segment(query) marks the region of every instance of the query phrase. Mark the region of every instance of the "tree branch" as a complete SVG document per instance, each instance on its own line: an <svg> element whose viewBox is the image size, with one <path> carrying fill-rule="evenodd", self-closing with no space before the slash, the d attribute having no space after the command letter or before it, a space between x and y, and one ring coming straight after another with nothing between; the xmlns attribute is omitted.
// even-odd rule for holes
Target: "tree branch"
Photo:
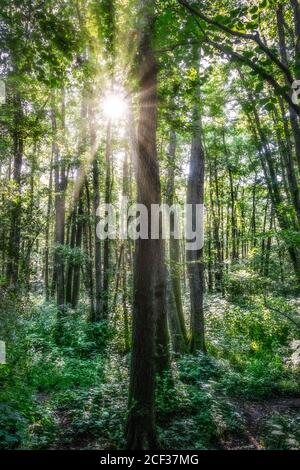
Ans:
<svg viewBox="0 0 300 470"><path fill-rule="evenodd" d="M292 84L294 80L292 75L288 67L280 61L280 60L263 42L260 37L258 31L254 34L249 34L235 31L228 27L219 23L215 20L206 16L200 11L196 8L191 5L185 0L178 0L179 3L193 14L197 16L209 24L214 26L227 33L235 37L241 38L254 41L273 63L275 63L279 69L283 72L287 79L290 84Z"/></svg>
<svg viewBox="0 0 300 470"><path fill-rule="evenodd" d="M285 93L279 83L267 72L260 66L254 63L250 60L242 55L233 50L229 47L225 45L222 45L213 41L206 36L204 40L205 42L220 51L230 56L234 60L236 60L245 64L267 81L272 85L272 86L285 101L292 107L300 118L300 106L294 103L289 95Z"/></svg>

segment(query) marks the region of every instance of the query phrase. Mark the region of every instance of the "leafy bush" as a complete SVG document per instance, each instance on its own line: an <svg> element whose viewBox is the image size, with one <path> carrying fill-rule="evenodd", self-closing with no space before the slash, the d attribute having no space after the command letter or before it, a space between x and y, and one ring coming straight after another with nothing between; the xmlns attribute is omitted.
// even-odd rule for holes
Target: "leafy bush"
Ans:
<svg viewBox="0 0 300 470"><path fill-rule="evenodd" d="M0 430L0 449L13 449L20 446L26 424L26 421L24 417L10 406L5 404L0 404L0 421L1 425Z"/></svg>
<svg viewBox="0 0 300 470"><path fill-rule="evenodd" d="M222 373L222 369L216 360L200 353L197 357L187 356L178 361L175 373L175 382L172 386L169 380L164 380L159 383L156 403L160 428L160 435L163 448L170 449L202 449L217 448L220 437L230 432L238 432L241 428L242 422L231 403L219 393L216 384Z"/></svg>
<svg viewBox="0 0 300 470"><path fill-rule="evenodd" d="M6 448L22 447L31 448L46 448L53 444L59 432L60 424L57 420L56 408L60 406L57 397L72 390L81 397L85 396L83 392L103 382L107 342L113 333L105 322L97 324L87 323L84 307L66 317L62 323L62 337L59 345L56 341L57 309L52 303L36 303L28 302L15 318L14 325L14 329L8 329L6 337L8 358L7 365L0 367L0 403L4 403L1 414L0 446Z"/></svg>
<svg viewBox="0 0 300 470"><path fill-rule="evenodd" d="M270 449L283 450L300 450L300 417L298 414L286 413L279 413L277 412L269 419L265 427L264 431L265 435L264 437L266 448Z"/></svg>
<svg viewBox="0 0 300 470"><path fill-rule="evenodd" d="M123 331L115 333L106 322L95 324L87 322L85 305L80 305L76 311L70 311L60 323L61 338L57 343L57 310L55 304L43 302L37 297L20 301L18 313L10 311L11 303L8 296L5 306L12 315L10 321L6 319L5 333L8 346L8 364L0 367L0 433L0 447L7 449L90 448L119 449L125 446L124 433L127 414L128 368L128 356L123 356ZM207 345L209 354L185 355L172 364L172 380L169 375L158 379L156 398L157 417L161 446L166 449L204 449L219 448L220 442L228 435L241 433L246 423L234 404L237 399L261 399L280 394L299 393L300 384L299 369L295 362L295 348L298 344L299 333L286 317L275 314L266 307L262 296L254 295L229 304L226 299L210 298L210 309L206 315ZM291 424L287 415L283 430L289 441L272 432L272 423L267 430L266 445L271 448L284 448L298 438L297 423ZM290 311L286 299L268 298L269 302L280 310Z"/></svg>
<svg viewBox="0 0 300 470"><path fill-rule="evenodd" d="M261 277L258 273L253 271L248 268L247 270L244 265L236 265L231 272L224 275L223 282L225 292L228 299L232 301L246 299L250 296L259 294L263 294L269 286L270 282L267 278Z"/></svg>

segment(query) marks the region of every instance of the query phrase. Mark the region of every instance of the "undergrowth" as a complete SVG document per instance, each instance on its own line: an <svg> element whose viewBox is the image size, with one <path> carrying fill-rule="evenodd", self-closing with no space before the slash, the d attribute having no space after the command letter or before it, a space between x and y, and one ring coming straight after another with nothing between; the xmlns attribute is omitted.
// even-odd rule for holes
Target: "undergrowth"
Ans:
<svg viewBox="0 0 300 470"><path fill-rule="evenodd" d="M0 310L4 338L7 344L7 365L0 365L0 448L9 449L94 449L119 449L125 446L124 436L127 413L127 401L129 358L118 345L120 333L104 322L96 324L87 323L85 305L68 313L61 326L62 335L58 343L56 335L57 313L55 304L43 302L39 297L22 298L15 308L8 295ZM159 379L156 398L157 420L161 446L165 449L218 449L220 441L226 439L226 434L240 434L245 426L244 418L234 404L236 400L263 400L276 396L299 396L300 384L297 354L299 344L299 330L288 318L269 309L262 294L240 299L231 293L225 298L213 297L209 299L210 308L206 311L207 355L184 356L172 363L172 382L169 377ZM266 448L299 448L299 420L287 415L270 417L262 439ZM279 311L294 312L287 298L269 297L267 301Z"/></svg>

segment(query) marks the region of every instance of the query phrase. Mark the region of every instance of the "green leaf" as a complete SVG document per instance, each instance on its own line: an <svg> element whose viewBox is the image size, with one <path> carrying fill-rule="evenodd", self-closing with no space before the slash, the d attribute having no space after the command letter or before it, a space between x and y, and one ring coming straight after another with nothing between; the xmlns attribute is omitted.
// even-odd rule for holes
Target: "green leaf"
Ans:
<svg viewBox="0 0 300 470"><path fill-rule="evenodd" d="M271 102L268 102L264 107L268 112L272 112L275 108L275 104Z"/></svg>
<svg viewBox="0 0 300 470"><path fill-rule="evenodd" d="M265 9L268 5L268 0L264 0L260 3L259 8L261 9Z"/></svg>

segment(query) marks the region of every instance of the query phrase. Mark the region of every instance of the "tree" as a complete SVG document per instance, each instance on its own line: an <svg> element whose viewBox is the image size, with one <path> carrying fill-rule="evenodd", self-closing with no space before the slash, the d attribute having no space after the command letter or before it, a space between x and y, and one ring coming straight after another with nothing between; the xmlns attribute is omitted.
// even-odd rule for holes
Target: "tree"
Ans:
<svg viewBox="0 0 300 470"><path fill-rule="evenodd" d="M184 353L187 349L187 335L182 302L181 283L181 268L180 241L175 238L174 229L175 231L175 220L174 213L171 211L170 220L170 237L169 246L170 268L170 278L169 297L171 297L169 304L169 319L172 336L173 348L176 353ZM167 193L166 202L171 208L174 203L175 183L176 149L176 134L173 128L170 132L170 139L168 151L168 166Z"/></svg>
<svg viewBox="0 0 300 470"><path fill-rule="evenodd" d="M52 142L55 167L55 245L54 264L56 287L56 294L58 310L60 314L64 313L65 307L65 267L63 250L65 242L65 197L66 181L65 165L60 152L57 140L57 129L56 108L55 97L53 97L52 104L52 121L53 143ZM64 112L65 108L64 97L64 92L61 96L62 114L62 127L64 127Z"/></svg>
<svg viewBox="0 0 300 470"><path fill-rule="evenodd" d="M205 351L204 328L203 298L204 282L203 248L188 250L186 254L187 262L187 267L190 290L191 316L191 352L195 354L198 350ZM204 151L202 141L202 128L198 104L197 102L194 107L193 120L193 130L189 171L187 193L187 204L191 204L193 212L192 219L193 232L196 230L196 204L204 204Z"/></svg>
<svg viewBox="0 0 300 470"><path fill-rule="evenodd" d="M160 261L160 240L154 240L150 239L138 239L136 243L134 274L134 295L132 337L132 348L129 399L129 411L127 435L127 448L132 449L151 449L157 446L154 403L155 383L155 325L157 318L155 306L155 282L157 265ZM153 50L154 12L155 3L150 0L141 0L139 4L139 70L139 117L137 139L137 199L139 204L144 204L148 211L148 221L151 213L151 204L159 203L160 198L158 166L156 149L157 105L156 87L157 73L155 56Z"/></svg>

